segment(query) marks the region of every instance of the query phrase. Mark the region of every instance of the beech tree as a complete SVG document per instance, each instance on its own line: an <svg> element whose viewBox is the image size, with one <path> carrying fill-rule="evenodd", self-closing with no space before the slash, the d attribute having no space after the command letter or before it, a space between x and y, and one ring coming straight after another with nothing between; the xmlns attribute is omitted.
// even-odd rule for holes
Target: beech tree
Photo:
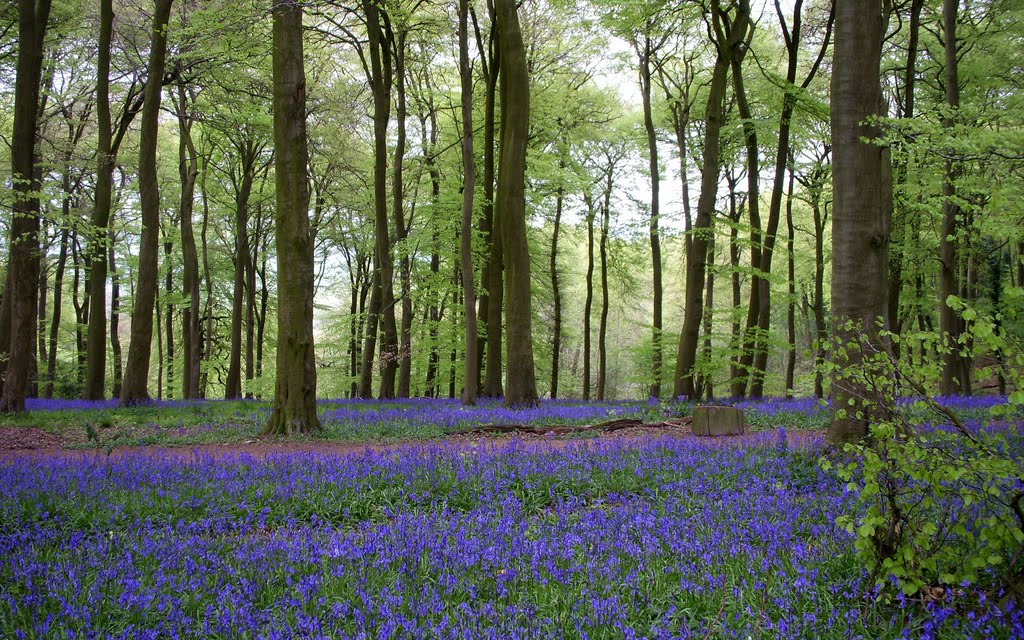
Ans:
<svg viewBox="0 0 1024 640"><path fill-rule="evenodd" d="M153 316L158 284L158 264L160 221L160 192L157 174L157 142L161 96L166 56L168 25L172 0L157 0L154 11L147 79L141 122L139 166L139 190L143 229L140 242L139 263L132 316L131 337L119 402L122 407L150 401L148 386L153 329Z"/></svg>
<svg viewBox="0 0 1024 640"><path fill-rule="evenodd" d="M271 416L264 433L287 435L312 432L321 428L316 406L316 374L313 327L313 253L308 214L309 190L307 179L308 149L306 126L306 83L303 41L303 14L301 5L290 0L275 0L272 7L273 23L273 121L275 153L276 221L276 239L278 282L278 340L275 389Z"/></svg>
<svg viewBox="0 0 1024 640"><path fill-rule="evenodd" d="M845 412L837 412L826 436L826 443L833 445L858 440L867 434L868 415L854 409L850 399L859 407L868 394L862 384L844 375L844 371L859 364L864 355L858 344L862 332L873 347L884 350L877 323L886 313L888 222L882 200L882 150L871 141L879 135L876 119L881 108L880 65L883 29L882 6L878 0L838 0L835 11L835 48L831 86L832 181L834 202L832 228L832 269L833 357L832 404Z"/></svg>
<svg viewBox="0 0 1024 640"><path fill-rule="evenodd" d="M7 353L7 365L0 397L0 412L19 412L25 410L25 401L30 385L30 373L34 367L37 319L39 268L39 185L36 179L35 154L44 43L51 4L49 0L19 0L17 71L15 82L14 122L11 143L11 161L14 196L11 222L7 281L2 308L9 321L6 331L0 334L0 340L6 339L1 349Z"/></svg>
<svg viewBox="0 0 1024 640"><path fill-rule="evenodd" d="M501 46L501 148L496 205L502 244L505 273L505 316L507 343L507 376L504 402L506 406L528 406L538 403L532 339L532 314L530 284L530 259L526 228L525 178L530 99L529 74L515 0L495 0L495 10Z"/></svg>

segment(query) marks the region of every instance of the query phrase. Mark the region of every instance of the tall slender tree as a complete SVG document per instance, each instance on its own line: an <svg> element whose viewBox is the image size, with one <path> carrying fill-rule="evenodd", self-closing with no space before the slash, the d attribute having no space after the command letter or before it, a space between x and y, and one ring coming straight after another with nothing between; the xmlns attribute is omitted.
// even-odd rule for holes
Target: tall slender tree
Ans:
<svg viewBox="0 0 1024 640"><path fill-rule="evenodd" d="M188 106L194 103L194 98L190 96L183 82L177 85L177 96L175 107L179 131L179 175L181 182L179 210L182 252L183 256L183 286L186 302L182 310L183 369L182 382L182 398L189 399L199 397L200 364L201 358L201 323L199 262L192 222L195 188L199 171L198 156L191 132L196 116Z"/></svg>
<svg viewBox="0 0 1024 640"><path fill-rule="evenodd" d="M157 170L157 149L161 95L166 57L168 24L172 0L157 0L155 5L145 94L141 120L139 168L139 185L142 228L134 305L132 315L131 338L120 397L120 405L125 406L149 401L148 385L153 332L153 315L158 285L158 266L160 219L160 197Z"/></svg>
<svg viewBox="0 0 1024 640"><path fill-rule="evenodd" d="M961 355L960 337L963 330L961 319L948 299L960 293L957 274L959 268L958 243L960 208L956 199L957 195L955 183L959 169L954 159L946 158L945 163L945 175L943 183L943 198L939 256L940 268L939 309L939 327L943 348L940 390L941 394L969 393L969 372ZM960 98L959 93L957 27L959 0L942 0L946 113L943 119L943 128L952 129L956 112L959 108Z"/></svg>
<svg viewBox="0 0 1024 640"><path fill-rule="evenodd" d="M275 150L276 238L278 284L278 337L275 390L271 416L264 433L287 435L312 432L321 428L316 406L316 373L313 328L313 291L314 287L313 246L308 215L309 193L307 170L309 157L306 124L306 82L303 45L302 5L291 0L274 0L272 7L273 23L273 125Z"/></svg>
<svg viewBox="0 0 1024 640"><path fill-rule="evenodd" d="M460 236L460 261L462 280L466 342L464 362L465 374L461 401L465 405L472 405L476 403L478 371L478 362L476 350L478 346L475 287L472 254L472 230L475 181L475 162L473 144L473 82L468 43L469 35L468 0L459 0L459 61L461 85L462 136L463 182L463 194Z"/></svg>
<svg viewBox="0 0 1024 640"><path fill-rule="evenodd" d="M719 182L721 145L720 136L724 115L728 73L734 57L741 55L739 50L746 37L750 22L750 8L748 0L739 0L734 7L722 7L720 0L714 0L707 18L717 52L707 96L701 181L701 188L693 231L694 235L690 253L687 257L684 320L679 344L673 390L673 396L696 397L697 391L694 368L703 313L705 277L709 244Z"/></svg>

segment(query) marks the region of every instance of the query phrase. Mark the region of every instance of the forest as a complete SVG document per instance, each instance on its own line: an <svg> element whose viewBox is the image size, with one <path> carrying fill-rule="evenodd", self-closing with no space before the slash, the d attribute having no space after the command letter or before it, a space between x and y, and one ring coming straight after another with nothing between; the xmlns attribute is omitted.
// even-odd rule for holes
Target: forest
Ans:
<svg viewBox="0 0 1024 640"><path fill-rule="evenodd" d="M834 15L827 2L728 7L698 3L527 2L518 9L528 94L524 165L525 236L508 238L527 247L519 289L496 216L503 206L500 169L508 106L501 98L502 46L493 7L469 3L464 21L448 3L316 3L306 10L303 41L308 92L308 234L313 256L313 356L319 397L504 396L505 376L536 379L515 401L539 397L595 399L825 395L829 384L820 367L838 295L830 267L836 246L855 239L833 235L832 145L828 121ZM38 108L31 127L32 220L3 215L6 275L2 337L23 336L5 366L26 368L5 404L17 407L17 396L143 399L270 397L273 391L283 280L275 236L278 204L269 15L259 3L180 1L168 4L56 2L36 31ZM1016 302L1005 289L1022 285L1020 78L1021 9L1012 2L953 7L949 26L940 7L913 2L892 7L885 17L877 143L887 158L886 322L895 335L934 334L956 342L966 327L948 296L993 314ZM925 348L942 373L934 382L943 395L995 388L995 377L977 374L988 352L947 360ZM17 7L9 2L0 58L6 78L17 77ZM25 232L35 237L24 278L10 281ZM18 117L14 83L4 93L5 132ZM7 320L18 292L26 298L25 329ZM17 132L3 146L17 159Z"/></svg>
<svg viewBox="0 0 1024 640"><path fill-rule="evenodd" d="M1018 637L1024 629L1024 368L1024 6L1017 0L10 0L0 5L0 162L7 166L0 196L0 522L0 635L91 637Z"/></svg>

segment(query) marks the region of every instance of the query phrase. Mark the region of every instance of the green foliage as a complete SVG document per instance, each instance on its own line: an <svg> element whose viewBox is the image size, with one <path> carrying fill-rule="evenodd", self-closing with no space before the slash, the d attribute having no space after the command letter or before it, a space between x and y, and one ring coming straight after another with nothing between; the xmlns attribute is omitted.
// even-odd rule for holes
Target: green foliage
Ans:
<svg viewBox="0 0 1024 640"><path fill-rule="evenodd" d="M857 496L858 510L838 518L837 523L856 536L855 549L875 585L885 589L893 585L908 596L933 588L976 586L1019 599L1024 592L1024 441L1012 419L1019 418L1022 399L1021 344L999 328L999 314L986 314L953 299L970 328L959 344L948 348L1014 354L1012 367L1002 358L1000 375L1014 377L1008 403L991 408L991 417L1012 421L965 420L928 395L923 380L933 375L928 366L919 370L885 352L867 349L864 338L840 349L860 351L861 362L848 376L859 378L869 395L851 401L850 415L873 418L866 441L845 446L845 460L821 459L822 467L835 470ZM908 407L898 407L896 393L900 388L921 397ZM898 342L898 336L883 333L882 337ZM906 342L902 347L913 351L917 346Z"/></svg>

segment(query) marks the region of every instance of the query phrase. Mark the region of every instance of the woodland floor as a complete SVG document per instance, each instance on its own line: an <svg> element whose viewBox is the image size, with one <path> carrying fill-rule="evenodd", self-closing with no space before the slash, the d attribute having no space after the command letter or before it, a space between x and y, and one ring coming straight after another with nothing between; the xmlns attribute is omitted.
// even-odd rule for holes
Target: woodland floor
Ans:
<svg viewBox="0 0 1024 640"><path fill-rule="evenodd" d="M129 445L115 446L108 451L102 447L82 449L82 438L53 434L37 427L0 426L0 459L61 457L78 458L142 455L154 455L187 459L196 456L230 457L241 454L261 459L271 455L306 452L356 455L371 451L380 452L433 444L441 444L473 450L501 446L516 439L549 446L554 449L589 441L616 442L641 444L657 439L699 440L724 445L742 445L764 440L764 432L749 432L743 436L695 437L688 424L664 423L660 425L644 425L605 432L580 429L568 434L520 432L497 434L477 433L454 433L442 438L425 440L413 439L388 442L339 442L258 438L242 442L207 443L175 446ZM786 430L789 445L802 446L820 440L826 430L820 429Z"/></svg>

